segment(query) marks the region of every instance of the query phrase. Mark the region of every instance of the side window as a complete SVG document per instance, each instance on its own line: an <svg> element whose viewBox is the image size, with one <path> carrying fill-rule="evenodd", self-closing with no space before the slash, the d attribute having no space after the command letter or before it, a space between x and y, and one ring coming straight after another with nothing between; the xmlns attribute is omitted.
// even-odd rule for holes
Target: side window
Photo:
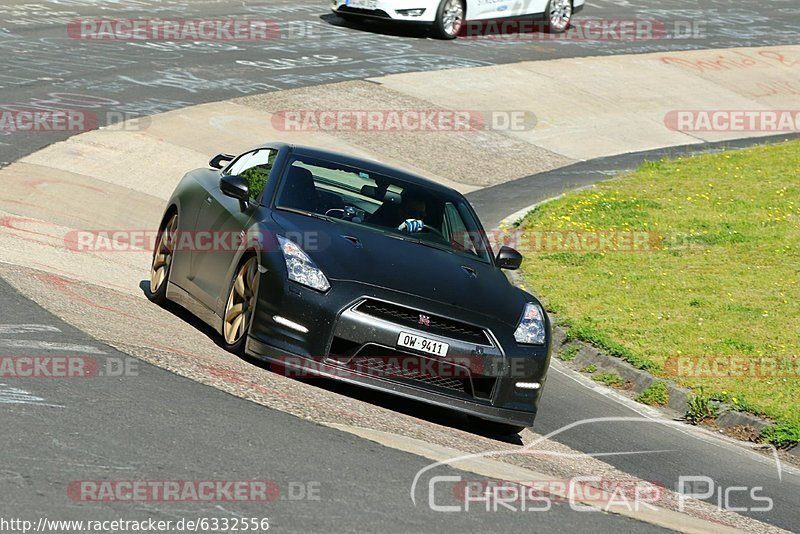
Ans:
<svg viewBox="0 0 800 534"><path fill-rule="evenodd" d="M228 175L238 175L247 180L252 199L258 198L261 194L266 184L268 179L277 155L277 151L267 148L263 148L241 155L231 166L226 172Z"/></svg>
<svg viewBox="0 0 800 534"><path fill-rule="evenodd" d="M458 209L451 203L446 202L444 212L444 222L445 238L449 241L451 246L457 250L473 253L477 255L474 238L467 229L465 224L459 213Z"/></svg>

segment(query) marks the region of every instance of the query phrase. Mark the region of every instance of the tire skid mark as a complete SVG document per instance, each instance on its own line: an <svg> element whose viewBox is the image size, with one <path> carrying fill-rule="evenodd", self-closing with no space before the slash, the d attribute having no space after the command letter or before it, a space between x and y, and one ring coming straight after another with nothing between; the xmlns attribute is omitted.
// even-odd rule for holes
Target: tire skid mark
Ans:
<svg viewBox="0 0 800 534"><path fill-rule="evenodd" d="M200 367L210 375L229 383L239 385L269 395L273 395L289 401L294 401L298 399L298 395L292 395L279 390L262 385L255 382L250 379L242 372L226 368L216 365L210 365L199 363ZM150 344L151 348L193 358L197 361L204 359L203 357L191 352L185 351L175 348L167 347L155 344ZM339 415L349 417L359 417L356 413L338 408L330 405L325 405L306 398L306 402L310 402L327 410L331 411ZM254 369L259 369L255 365Z"/></svg>
<svg viewBox="0 0 800 534"><path fill-rule="evenodd" d="M0 203L14 204L37 209L37 210L41 210L42 206L41 203L36 203L7 198L0 198ZM95 220L79 216L72 212L54 209L50 209L50 213L60 215L72 219L77 219L90 224L96 222ZM47 224L54 224L43 221L33 219L28 219L37 222ZM51 205L47 207L51 208Z"/></svg>
<svg viewBox="0 0 800 534"><path fill-rule="evenodd" d="M73 288L77 282L55 274L38 272L33 275L44 284L56 290L77 301L103 311L108 311L127 318L142 321L142 319L134 315L123 312L119 309L103 305L95 301L76 292ZM146 322L152 325L157 324L153 321L147 320Z"/></svg>
<svg viewBox="0 0 800 534"><path fill-rule="evenodd" d="M112 288L116 288L116 289L127 293L130 289L129 287L119 285L107 282L103 282ZM52 272L54 269L54 267L50 265L44 264L40 262L32 262L32 264L42 269L43 270L48 269ZM61 274L65 274L74 277L79 278L81 275L78 273L57 269ZM53 274L59 275L58 274L53 272ZM69 280L68 278L65 279Z"/></svg>
<svg viewBox="0 0 800 534"><path fill-rule="evenodd" d="M106 306L76 292L73 288L78 282L50 273L37 272L33 275L44 284L57 290L69 297L87 305L103 311L109 311L137 321L142 321L152 324L158 324L154 321L146 320L131 314L125 313L118 309ZM201 368L212 377L221 379L229 383L246 387L264 394L277 396L289 401L298 399L296 397L262 385L247 379L243 373L211 365L200 364ZM335 413L341 416L358 418L358 414L335 407L314 402L317 406ZM150 347L155 349L197 358L199 355L173 348L160 346L150 343Z"/></svg>

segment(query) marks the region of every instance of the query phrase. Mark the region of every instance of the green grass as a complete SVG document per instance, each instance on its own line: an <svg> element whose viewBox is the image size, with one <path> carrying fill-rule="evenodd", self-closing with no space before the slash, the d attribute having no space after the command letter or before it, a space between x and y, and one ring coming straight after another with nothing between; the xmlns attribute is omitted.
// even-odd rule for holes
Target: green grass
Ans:
<svg viewBox="0 0 800 534"><path fill-rule="evenodd" d="M564 361L570 361L574 360L578 353L581 348L577 345L572 345L564 350L559 354L559 358Z"/></svg>
<svg viewBox="0 0 800 534"><path fill-rule="evenodd" d="M637 401L650 406L666 406L669 402L669 396L666 382L660 381L656 381L640 393L635 399Z"/></svg>
<svg viewBox="0 0 800 534"><path fill-rule="evenodd" d="M592 374L596 372L598 367L594 364L590 364L580 369L581 372L586 373Z"/></svg>
<svg viewBox="0 0 800 534"><path fill-rule="evenodd" d="M610 372L605 372L598 375L592 377L592 379L605 385L611 387L621 387L626 384L622 378L615 374Z"/></svg>
<svg viewBox="0 0 800 534"><path fill-rule="evenodd" d="M781 424L765 428L761 435L762 439L774 445L779 448L787 448L799 442L800 442L800 429L787 423L781 423Z"/></svg>
<svg viewBox="0 0 800 534"><path fill-rule="evenodd" d="M518 228L528 237L548 232L594 232L603 230L653 232L662 237L658 247L639 252L591 251L576 249L527 252L522 271L528 287L539 294L568 330L567 338L585 341L633 365L692 388L704 387L711 399L734 399L738 408L768 417L800 430L800 376L775 377L677 377L668 362L671 358L758 357L792 358L800 353L800 142L789 142L765 147L647 163L633 173L542 205L523 220Z"/></svg>
<svg viewBox="0 0 800 534"><path fill-rule="evenodd" d="M694 425L702 423L706 421L716 419L719 413L719 408L710 395L705 394L703 387L701 385L698 392L690 397L688 403L688 408L685 417L688 422Z"/></svg>

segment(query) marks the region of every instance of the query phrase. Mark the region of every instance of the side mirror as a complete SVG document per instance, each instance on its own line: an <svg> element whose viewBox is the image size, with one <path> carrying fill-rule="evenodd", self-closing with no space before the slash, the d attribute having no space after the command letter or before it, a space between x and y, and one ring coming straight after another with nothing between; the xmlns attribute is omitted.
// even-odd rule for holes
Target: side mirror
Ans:
<svg viewBox="0 0 800 534"><path fill-rule="evenodd" d="M498 267L502 269L513 270L519 269L523 260L523 256L516 250L507 246L502 246L497 254L496 261Z"/></svg>
<svg viewBox="0 0 800 534"><path fill-rule="evenodd" d="M227 154L218 154L212 158L209 162L209 167L216 169L221 169L225 166L224 164L228 163L234 159L235 159L235 156Z"/></svg>
<svg viewBox="0 0 800 534"><path fill-rule="evenodd" d="M220 190L225 195L236 199L246 204L249 202L250 198L249 186L247 181L243 177L235 175L230 175L228 176L223 176L220 180Z"/></svg>

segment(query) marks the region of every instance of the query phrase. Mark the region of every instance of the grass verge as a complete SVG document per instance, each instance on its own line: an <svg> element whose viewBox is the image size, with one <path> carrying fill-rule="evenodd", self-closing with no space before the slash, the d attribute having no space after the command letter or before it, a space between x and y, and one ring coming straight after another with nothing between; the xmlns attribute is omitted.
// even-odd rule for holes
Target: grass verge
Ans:
<svg viewBox="0 0 800 534"><path fill-rule="evenodd" d="M567 338L585 341L636 366L694 389L704 399L727 401L742 410L769 417L779 422L775 430L763 434L769 441L785 443L800 436L800 190L800 141L735 151L647 163L633 173L539 206L520 223L517 243L526 257L522 272L527 285L539 294L568 330ZM698 406L698 416L703 417L703 406Z"/></svg>
<svg viewBox="0 0 800 534"><path fill-rule="evenodd" d="M656 381L640 393L635 400L644 404L655 406L666 406L669 402L669 395L667 385L664 381Z"/></svg>

